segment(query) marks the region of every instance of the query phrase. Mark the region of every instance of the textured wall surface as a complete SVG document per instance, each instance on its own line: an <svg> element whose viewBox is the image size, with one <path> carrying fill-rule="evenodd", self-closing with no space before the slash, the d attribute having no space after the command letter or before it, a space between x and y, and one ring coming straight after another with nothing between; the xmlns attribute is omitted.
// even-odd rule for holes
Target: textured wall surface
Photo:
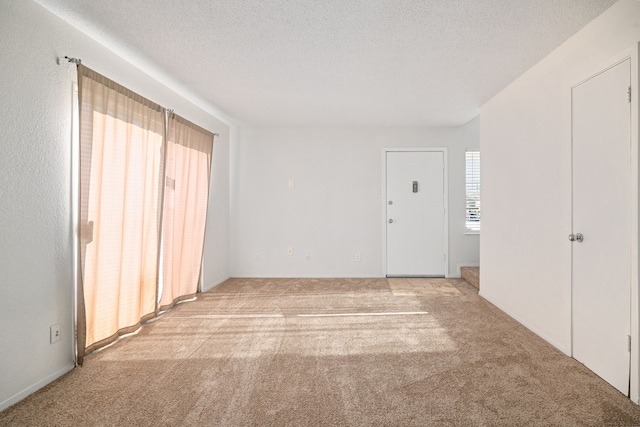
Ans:
<svg viewBox="0 0 640 427"><path fill-rule="evenodd" d="M41 8L30 3L2 1L0 19L0 47L6 58L2 65L2 125L0 129L0 249L0 343L0 407L15 394L61 373L72 366L73 297L70 171L71 167L71 112L72 86L67 69L56 65L49 32L35 24L39 21L47 27ZM60 323L62 339L54 344L49 344L49 326Z"/></svg>
<svg viewBox="0 0 640 427"><path fill-rule="evenodd" d="M0 50L4 55L1 63L0 144L0 410L67 371L73 366L73 306L71 168L72 90L76 75L75 66L65 63L57 66L55 57L68 55L81 58L86 65L212 131L221 133L216 142L214 165L216 179L212 186L210 225L207 238L213 237L215 241L207 244L208 252L224 261L206 263L210 278L228 277L228 172L229 127L128 63L32 1L0 0ZM49 344L49 326L61 324L61 341Z"/></svg>
<svg viewBox="0 0 640 427"><path fill-rule="evenodd" d="M379 277L383 275L384 200L383 195L383 148L402 147L448 147L449 205L449 262L448 275L459 275L458 265L478 265L479 235L465 235L464 191L464 151L479 145L478 124L477 118L465 126L450 128L241 128L237 150L232 157L232 276L237 277L363 277ZM287 247L294 247L294 256L287 256ZM355 260L355 253L361 253L361 262ZM294 189L289 189L289 180L294 180Z"/></svg>

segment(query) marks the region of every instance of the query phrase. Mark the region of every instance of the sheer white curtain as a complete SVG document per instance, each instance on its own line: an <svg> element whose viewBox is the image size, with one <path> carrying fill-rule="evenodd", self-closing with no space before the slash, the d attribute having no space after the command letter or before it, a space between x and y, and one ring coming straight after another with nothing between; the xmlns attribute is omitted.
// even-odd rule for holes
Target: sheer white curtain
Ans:
<svg viewBox="0 0 640 427"><path fill-rule="evenodd" d="M78 288L78 362L82 363L84 355L115 340L119 335L134 331L145 320L156 314L161 207L164 176L164 109L88 68L80 65L78 69L78 80L80 111L80 249L81 275Z"/></svg>
<svg viewBox="0 0 640 427"><path fill-rule="evenodd" d="M210 171L214 134L174 114L168 114L167 126L166 184L164 200L163 239L163 284L159 310L165 310L181 300L191 298L197 293L201 270L208 200Z"/></svg>

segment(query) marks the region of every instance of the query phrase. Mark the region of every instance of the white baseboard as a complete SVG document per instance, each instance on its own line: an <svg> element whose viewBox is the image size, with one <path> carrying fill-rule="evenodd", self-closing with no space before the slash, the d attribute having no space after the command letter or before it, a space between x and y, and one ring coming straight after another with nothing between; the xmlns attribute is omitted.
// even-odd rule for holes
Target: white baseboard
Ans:
<svg viewBox="0 0 640 427"><path fill-rule="evenodd" d="M206 292L210 290L229 279L230 277L227 276L216 280L214 282L203 288L202 292Z"/></svg>
<svg viewBox="0 0 640 427"><path fill-rule="evenodd" d="M50 383L67 373L71 371L75 366L73 363L54 373L37 382L17 393L5 400L0 403L0 411L4 410L18 402Z"/></svg>
<svg viewBox="0 0 640 427"><path fill-rule="evenodd" d="M551 345L571 358L571 348L563 345L553 339L549 338L546 334L542 332L518 316L514 314L493 300L485 295L480 289L479 296L480 296L493 305L512 318L543 339Z"/></svg>
<svg viewBox="0 0 640 427"><path fill-rule="evenodd" d="M298 274L290 275L292 274L272 275L257 274L253 275L244 275L233 275L232 278L270 278L274 279L279 278L287 279L294 278L316 279L325 278L343 278L347 279L356 278L385 278L385 276L379 275L348 275L314 274Z"/></svg>
<svg viewBox="0 0 640 427"><path fill-rule="evenodd" d="M286 279L293 278L338 278L338 279L342 278L347 279L360 278L364 279L371 278L387 278L383 275L371 275L367 274L361 275L347 275L315 274L307 275L309 274L295 275L288 274L276 275L253 274L245 275L241 274L239 275L233 275L232 278L273 278L271 279L280 278ZM458 268L458 274L445 274L444 278L461 278L461 274ZM208 290L215 286L214 285L207 289ZM463 267L470 266L468 265L463 265Z"/></svg>

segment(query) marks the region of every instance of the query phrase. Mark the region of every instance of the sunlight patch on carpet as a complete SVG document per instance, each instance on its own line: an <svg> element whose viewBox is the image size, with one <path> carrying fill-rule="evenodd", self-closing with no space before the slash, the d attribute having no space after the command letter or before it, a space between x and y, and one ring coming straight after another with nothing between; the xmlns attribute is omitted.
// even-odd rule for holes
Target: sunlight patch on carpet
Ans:
<svg viewBox="0 0 640 427"><path fill-rule="evenodd" d="M387 316L410 315L417 315L428 314L428 312L422 311L418 312L388 312L360 313L346 313L324 314L298 314L297 317L337 317L360 316Z"/></svg>
<svg viewBox="0 0 640 427"><path fill-rule="evenodd" d="M173 316L172 319L233 319L256 318L281 318L285 316L282 314L212 314L208 315L201 315L179 316Z"/></svg>

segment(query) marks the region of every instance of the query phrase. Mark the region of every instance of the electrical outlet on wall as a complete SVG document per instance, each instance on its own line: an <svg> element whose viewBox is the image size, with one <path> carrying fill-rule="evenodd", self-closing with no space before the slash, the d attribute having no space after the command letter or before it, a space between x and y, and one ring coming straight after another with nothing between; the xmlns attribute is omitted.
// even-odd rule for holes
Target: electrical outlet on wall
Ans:
<svg viewBox="0 0 640 427"><path fill-rule="evenodd" d="M360 262L361 260L361 255L360 253L356 253L355 256L355 261Z"/></svg>
<svg viewBox="0 0 640 427"><path fill-rule="evenodd" d="M60 340L61 339L61 335L60 324L57 324L50 326L50 343L52 344Z"/></svg>
<svg viewBox="0 0 640 427"><path fill-rule="evenodd" d="M293 254L293 248L291 247L290 246L287 250L287 255L292 256Z"/></svg>

